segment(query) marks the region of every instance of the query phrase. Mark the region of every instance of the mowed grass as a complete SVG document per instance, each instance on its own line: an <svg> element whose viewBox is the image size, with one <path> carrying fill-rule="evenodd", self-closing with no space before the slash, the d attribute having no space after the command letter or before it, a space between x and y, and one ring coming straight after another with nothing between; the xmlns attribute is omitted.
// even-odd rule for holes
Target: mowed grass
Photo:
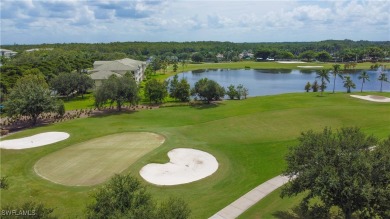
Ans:
<svg viewBox="0 0 390 219"><path fill-rule="evenodd" d="M36 173L42 177L55 183L71 186L89 186L98 184L104 182L116 173L120 173L141 157L147 153L161 145L164 141L164 137L153 133L139 132L125 132L92 139L85 142L67 147L45 156L36 163L34 168Z"/></svg>
<svg viewBox="0 0 390 219"><path fill-rule="evenodd" d="M327 125L335 129L345 126L359 126L365 132L383 139L390 134L390 105L386 103L375 103L353 98L344 93L329 94L324 92L324 97L319 97L317 93L295 93L272 96L255 97L239 101L223 101L217 104L194 106L171 107L80 119L33 129L11 135L9 138L17 138L47 131L64 131L72 134L68 140L44 147L16 151L8 150L1 150L1 173L9 177L10 189L2 192L1 203L11 203L32 200L38 201L55 208L54 214L62 218L73 218L82 217L86 204L91 201L90 194L96 186L80 187L59 185L41 178L33 171L36 162L46 156L66 148L100 137L116 133L133 132L151 132L163 135L166 140L164 144L144 155L122 172L130 172L146 184L150 193L160 201L170 196L182 197L191 206L193 218L207 218L261 183L280 174L285 167L284 157L290 146L295 145L301 132L311 129L319 131ZM152 162L168 163L167 151L179 147L185 147L203 150L215 156L220 164L216 173L202 180L192 183L176 186L156 186L143 181L138 172L145 165ZM266 203L262 201L251 209L247 218L257 218L260 211L262 218L272 217L274 212L286 210L298 202L300 198L280 199L277 191L266 198ZM365 95L370 94L390 96L390 93L362 93Z"/></svg>

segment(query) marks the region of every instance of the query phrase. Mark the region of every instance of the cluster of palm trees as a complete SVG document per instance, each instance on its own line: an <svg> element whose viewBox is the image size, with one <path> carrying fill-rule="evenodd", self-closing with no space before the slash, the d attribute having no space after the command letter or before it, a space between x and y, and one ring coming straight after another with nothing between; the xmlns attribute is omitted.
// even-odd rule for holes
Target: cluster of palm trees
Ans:
<svg viewBox="0 0 390 219"><path fill-rule="evenodd" d="M351 93L351 88L356 88L356 84L352 81L350 76L348 75L344 76L342 73L341 69L341 65L337 64L333 64L333 69L329 70L325 69L319 70L317 73L317 77L315 77L321 79L321 85L320 83L319 87L321 91L321 95L322 97L324 91L326 88L326 83L331 81L330 80L329 73L330 70L333 76L333 93L335 93L335 88L336 78L339 77L343 80L344 84L344 87L347 88L347 93ZM369 76L366 71L364 71L359 75L358 79L363 81L362 82L361 87L361 92L363 92L363 87L365 82L370 80ZM380 92L382 92L382 88L383 82L389 82L387 76L383 71L379 76L378 80L381 81Z"/></svg>

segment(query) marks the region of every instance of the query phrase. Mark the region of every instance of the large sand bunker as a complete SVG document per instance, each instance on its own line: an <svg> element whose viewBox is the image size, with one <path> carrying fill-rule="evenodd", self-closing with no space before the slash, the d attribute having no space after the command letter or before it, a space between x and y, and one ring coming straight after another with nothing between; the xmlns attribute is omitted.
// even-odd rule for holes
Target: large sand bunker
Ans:
<svg viewBox="0 0 390 219"><path fill-rule="evenodd" d="M93 139L64 148L41 158L34 166L35 172L40 176L46 179L59 184L71 186L89 186L98 184L105 181L117 173L121 173L140 158L161 145L165 139L163 136L153 133L143 132L128 132L109 135Z"/></svg>
<svg viewBox="0 0 390 219"><path fill-rule="evenodd" d="M370 95L366 96L356 95L349 95L352 97L361 99L375 102L390 102L390 98L389 98L382 96Z"/></svg>
<svg viewBox="0 0 390 219"><path fill-rule="evenodd" d="M214 173L218 168L218 163L214 156L206 152L198 150L186 148L179 148L171 150L168 154L169 159L170 157L170 162L165 164L149 164L143 167L140 171L140 175L147 181L153 184L160 185L176 185L188 183L196 181L206 177Z"/></svg>
<svg viewBox="0 0 390 219"><path fill-rule="evenodd" d="M43 133L23 138L9 140L5 140L0 142L0 148L7 149L24 149L38 147L55 143L66 139L70 136L68 133L62 132L45 132L47 133Z"/></svg>

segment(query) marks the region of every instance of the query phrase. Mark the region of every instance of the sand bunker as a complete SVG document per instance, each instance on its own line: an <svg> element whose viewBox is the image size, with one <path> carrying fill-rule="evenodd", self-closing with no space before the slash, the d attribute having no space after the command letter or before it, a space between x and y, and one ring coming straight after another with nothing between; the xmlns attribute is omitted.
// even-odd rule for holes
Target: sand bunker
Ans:
<svg viewBox="0 0 390 219"><path fill-rule="evenodd" d="M390 98L382 96L368 95L369 96L353 95L349 95L352 97L361 99L375 102L390 102Z"/></svg>
<svg viewBox="0 0 390 219"><path fill-rule="evenodd" d="M24 149L38 147L58 142L66 139L70 136L68 133L62 132L47 132L28 137L16 139L8 140L2 140L0 143L0 148L7 149Z"/></svg>
<svg viewBox="0 0 390 219"><path fill-rule="evenodd" d="M287 64L301 63L305 63L307 62L297 61L279 61L276 63Z"/></svg>
<svg viewBox="0 0 390 219"><path fill-rule="evenodd" d="M298 66L296 67L303 68L321 68L324 66Z"/></svg>
<svg viewBox="0 0 390 219"><path fill-rule="evenodd" d="M196 181L206 177L214 173L218 168L218 163L214 156L206 152L198 150L186 148L179 148L171 150L168 154L169 159L170 157L170 162L165 164L149 164L143 167L140 171L140 175L147 181L153 184L160 185L176 185L188 183Z"/></svg>

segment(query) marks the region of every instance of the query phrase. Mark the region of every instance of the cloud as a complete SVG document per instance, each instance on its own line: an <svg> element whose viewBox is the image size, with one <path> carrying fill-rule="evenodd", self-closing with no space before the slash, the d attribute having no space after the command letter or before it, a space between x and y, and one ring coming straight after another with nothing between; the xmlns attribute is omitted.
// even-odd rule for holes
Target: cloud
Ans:
<svg viewBox="0 0 390 219"><path fill-rule="evenodd" d="M257 0L196 0L58 0L0 0L1 9L2 35L2 41L13 43L13 39L19 39L22 43L71 40L74 36L73 43L79 39L95 41L121 41L144 40L158 41L163 40L176 41L205 40L260 41L306 41L335 38L339 39L349 38L359 40L389 40L390 20L390 1L384 0L337 0L310 1L292 0L269 1Z"/></svg>

